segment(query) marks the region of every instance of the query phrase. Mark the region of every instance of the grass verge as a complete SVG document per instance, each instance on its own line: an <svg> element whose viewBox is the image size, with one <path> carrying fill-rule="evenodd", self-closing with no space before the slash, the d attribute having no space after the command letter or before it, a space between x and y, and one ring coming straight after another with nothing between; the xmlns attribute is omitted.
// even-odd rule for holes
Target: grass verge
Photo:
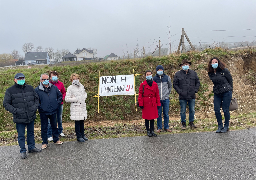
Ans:
<svg viewBox="0 0 256 180"><path fill-rule="evenodd" d="M119 123L112 126L93 126L85 127L85 132L86 136L90 139L102 139L115 138L126 137L145 136L146 134L144 123ZM217 130L217 123L215 117L210 119L199 119L194 122L198 128L191 130L188 126L186 130L181 130L180 119L170 121L170 128L172 129L172 133L162 132L159 134L170 134L185 133L208 132L213 132ZM231 116L230 125L230 131L235 130L248 129L252 127L256 127L256 112L251 112L253 113L249 113L237 116ZM18 145L17 139L18 137L17 131L13 130L14 131L4 131L0 133L0 146L11 145ZM65 137L60 139L65 142L68 141L76 141L76 136L74 127L66 127L64 130ZM41 130L35 130L35 139L36 143L41 143ZM155 123L156 125L156 120Z"/></svg>

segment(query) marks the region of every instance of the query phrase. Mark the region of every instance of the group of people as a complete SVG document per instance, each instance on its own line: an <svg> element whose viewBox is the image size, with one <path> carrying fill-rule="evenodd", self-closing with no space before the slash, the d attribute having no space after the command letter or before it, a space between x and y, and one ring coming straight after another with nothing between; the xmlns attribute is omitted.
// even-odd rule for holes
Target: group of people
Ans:
<svg viewBox="0 0 256 180"><path fill-rule="evenodd" d="M55 71L53 71L48 74L41 74L39 86L34 89L31 85L26 84L25 75L21 73L17 73L14 78L15 84L6 90L3 105L5 109L13 114L13 122L16 123L16 127L18 134L18 141L20 148L21 158L23 159L27 158L25 143L25 129L27 126L27 138L28 152L31 153L40 152L48 147L48 140L52 139L55 144L62 146L63 142L59 140L59 136L65 136L63 132L62 123L63 101L71 103L70 110L70 119L75 121L75 129L78 142L84 142L88 140L84 134L84 122L87 118L86 104L85 101L87 97L84 87L79 81L79 75L74 73L71 75L70 80L73 83L68 87L66 92L64 85L58 78L59 74ZM34 122L36 118L36 113L38 109L40 115L41 125L42 149L35 148L34 131ZM58 127L56 126L58 121Z"/></svg>
<svg viewBox="0 0 256 180"><path fill-rule="evenodd" d="M16 127L18 134L18 142L20 147L21 159L27 158L25 143L25 127L27 127L27 144L29 153L40 152L48 147L48 141L52 140L55 144L60 145L64 143L59 140L59 136L64 136L62 124L63 101L71 103L70 108L70 119L75 121L75 130L78 142L83 142L88 141L84 133L84 122L87 118L87 113L85 101L87 97L84 87L79 81L79 75L74 73L70 76L71 85L67 89L67 93L63 84L59 79L59 75L56 71L52 71L48 74L42 74L40 78L40 83L38 87L34 88L26 83L25 79L25 75L21 73L17 73L14 78L15 84L6 90L3 105L5 109L13 114L13 122L16 123ZM145 121L146 130L149 137L155 137L158 135L154 133L154 119L157 119L157 131L159 134L162 130L162 111L164 119L164 130L168 132L173 132L169 127L169 97L171 92L172 86L171 78L164 73L164 67L160 65L156 67L156 75L152 78L152 71L148 70L145 73L145 81L140 84L139 91L138 104L142 111L142 117ZM232 77L230 73L223 62L215 57L208 62L208 74L213 83L214 101L214 109L218 125L217 133L226 133L229 129L229 122L230 118L229 107L232 98L233 84ZM194 123L195 105L196 94L200 86L200 82L196 72L190 69L191 64L188 60L185 60L180 64L181 70L175 73L173 83L173 87L179 95L181 123L182 129L186 130L186 107L189 106L189 125L192 129L196 127ZM34 122L37 110L39 111L41 122L42 149L35 148L34 131ZM223 126L220 108L222 108L225 116L225 122Z"/></svg>
<svg viewBox="0 0 256 180"><path fill-rule="evenodd" d="M145 121L146 130L149 137L155 137L158 135L154 133L154 119L157 119L157 131L159 134L162 130L162 111L164 118L164 130L168 132L172 132L169 128L169 97L172 87L171 78L164 73L164 69L162 65L156 66L156 75L152 78L152 71L148 70L145 73L145 81L140 84L138 101L138 105L142 110L142 117ZM217 133L226 133L229 129L229 125L230 115L229 108L232 96L233 86L233 82L232 77L225 64L217 58L215 57L208 62L208 73L209 77L213 83L214 103L214 109L218 125ZM191 63L186 59L180 64L181 70L175 73L173 83L173 87L179 95L181 123L181 127L184 131L186 128L186 107L189 106L189 125L191 129L197 128L194 123L195 105L196 94L199 90L200 82L196 72L190 69ZM220 110L222 108L225 118L225 122L223 127L222 116Z"/></svg>

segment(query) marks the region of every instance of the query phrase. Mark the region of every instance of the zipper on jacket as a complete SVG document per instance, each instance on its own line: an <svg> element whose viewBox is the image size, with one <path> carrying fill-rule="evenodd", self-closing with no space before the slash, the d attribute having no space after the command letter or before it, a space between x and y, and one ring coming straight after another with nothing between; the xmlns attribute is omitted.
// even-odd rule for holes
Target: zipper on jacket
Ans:
<svg viewBox="0 0 256 180"><path fill-rule="evenodd" d="M162 82L161 77L160 75L161 85L161 100L162 98Z"/></svg>

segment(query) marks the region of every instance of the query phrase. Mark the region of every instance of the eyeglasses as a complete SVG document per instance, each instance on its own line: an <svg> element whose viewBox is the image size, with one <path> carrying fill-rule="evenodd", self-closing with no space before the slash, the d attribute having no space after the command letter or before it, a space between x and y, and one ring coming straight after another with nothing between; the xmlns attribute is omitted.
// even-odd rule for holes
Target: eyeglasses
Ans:
<svg viewBox="0 0 256 180"><path fill-rule="evenodd" d="M43 81L48 80L50 79L42 79Z"/></svg>

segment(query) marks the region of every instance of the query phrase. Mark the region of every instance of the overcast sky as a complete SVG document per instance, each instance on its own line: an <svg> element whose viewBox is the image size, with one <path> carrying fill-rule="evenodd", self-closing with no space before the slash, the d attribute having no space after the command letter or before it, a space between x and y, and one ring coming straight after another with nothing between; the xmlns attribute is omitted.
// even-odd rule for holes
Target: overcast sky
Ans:
<svg viewBox="0 0 256 180"><path fill-rule="evenodd" d="M185 28L186 32L193 44L197 44L203 42L211 43L225 41L223 42L256 41L256 0L0 0L0 53L11 53L12 50L17 49L23 57L22 45L29 42L33 43L35 47L40 46L44 48L51 47L55 50L68 49L72 54L78 48L92 48L97 49L98 57L104 57L112 52L122 57L127 51L132 52L138 42L140 48L145 47L146 51L153 51L160 37L164 47L169 47L168 42L169 35L173 49L176 49L181 35L181 28ZM225 31L213 31L215 30L227 30ZM170 26L170 35L168 32Z"/></svg>

